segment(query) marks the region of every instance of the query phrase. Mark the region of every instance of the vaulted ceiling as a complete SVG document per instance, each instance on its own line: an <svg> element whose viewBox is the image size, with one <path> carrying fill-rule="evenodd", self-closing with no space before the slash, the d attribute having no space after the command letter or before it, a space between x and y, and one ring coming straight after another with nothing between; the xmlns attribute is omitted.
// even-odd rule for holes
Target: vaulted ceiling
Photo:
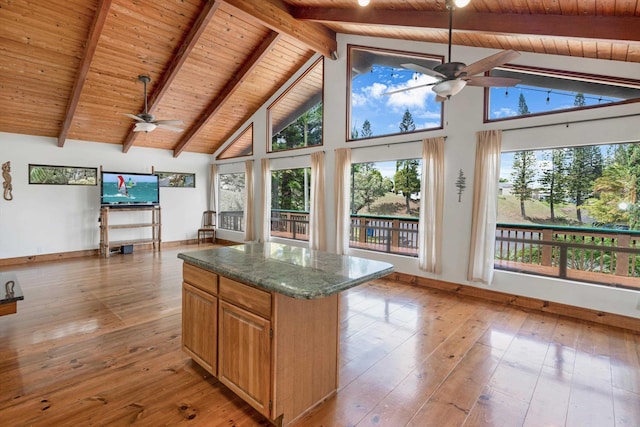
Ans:
<svg viewBox="0 0 640 427"><path fill-rule="evenodd" d="M213 153L316 52L331 60L336 48L336 33L352 34L439 43L448 43L448 15L445 0L372 0L367 8L359 7L356 0L136 0L0 0L0 132L53 137L62 148L68 139L119 144L125 153L134 146L173 150L175 157L184 152ZM640 63L640 0L472 0L468 6L455 12L453 44ZM121 113L139 114L144 108L143 86L137 76L150 75L148 111L160 119L175 119L185 122L182 134L160 129L147 133L133 131L134 121Z"/></svg>

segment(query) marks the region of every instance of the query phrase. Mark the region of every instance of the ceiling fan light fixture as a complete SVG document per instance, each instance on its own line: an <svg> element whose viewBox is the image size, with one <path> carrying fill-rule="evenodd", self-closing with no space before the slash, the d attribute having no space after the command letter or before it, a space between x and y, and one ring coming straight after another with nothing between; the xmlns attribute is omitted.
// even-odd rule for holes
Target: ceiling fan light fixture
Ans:
<svg viewBox="0 0 640 427"><path fill-rule="evenodd" d="M466 6L470 3L470 0L454 0L455 7L462 8Z"/></svg>
<svg viewBox="0 0 640 427"><path fill-rule="evenodd" d="M135 124L135 126L134 131L143 132L149 132L154 130L157 126L157 125L153 123L143 122L139 122Z"/></svg>
<svg viewBox="0 0 640 427"><path fill-rule="evenodd" d="M362 7L368 6L370 2L370 0L358 0L358 4Z"/></svg>
<svg viewBox="0 0 640 427"><path fill-rule="evenodd" d="M446 80L439 83L433 86L433 91L439 96L444 98L448 98L455 95L461 91L466 85L466 80L456 79L454 80Z"/></svg>

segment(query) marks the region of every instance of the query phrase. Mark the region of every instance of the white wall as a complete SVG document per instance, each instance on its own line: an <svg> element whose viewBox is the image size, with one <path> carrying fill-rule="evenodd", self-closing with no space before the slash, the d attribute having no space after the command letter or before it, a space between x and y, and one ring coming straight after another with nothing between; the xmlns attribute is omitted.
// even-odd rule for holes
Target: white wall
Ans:
<svg viewBox="0 0 640 427"><path fill-rule="evenodd" d="M329 248L335 248L335 233L333 189L334 154L335 148L352 147L352 161L378 161L422 156L419 141L424 137L446 136L445 162L444 251L443 273L437 277L418 270L417 259L352 249L350 254L392 262L397 271L473 286L485 287L466 281L470 229L476 132L488 129L503 129L503 150L582 145L600 143L640 141L639 117L607 118L640 113L640 105L636 104L581 111L487 124L483 123L483 91L479 88L468 87L445 104L445 125L443 130L404 135L398 135L366 141L346 142L346 136L347 44L387 48L412 52L446 55L446 45L342 35L338 36L338 60L325 60L325 83L324 106L324 145L327 182L326 207L328 232L327 239ZM489 289L640 318L640 296L638 292L513 273L497 271ZM636 78L639 64L523 53L514 63L545 68ZM260 159L266 156L266 107L285 90L286 86L268 101L248 122L254 124L254 143L256 207L261 207ZM497 51L496 50L453 46L453 59L469 64ZM311 153L319 148L295 150L288 159L277 159L278 164L290 164L298 168L304 160L298 156ZM456 198L455 183L461 168L467 178L467 189L463 194L461 203ZM219 236L240 242L244 239L241 234L220 230ZM507 131L512 128L557 124L553 126L522 130ZM261 213L257 212L254 219L257 231L261 229ZM566 125L567 121L591 120L600 120ZM220 162L220 171L234 162ZM268 157L283 157L281 153ZM303 70L289 81L294 81ZM313 64L315 57L306 64ZM386 145L400 142L407 144Z"/></svg>
<svg viewBox="0 0 640 427"><path fill-rule="evenodd" d="M57 147L57 139L14 134L0 133L0 164L10 161L13 191L13 200L9 202L0 197L0 259L45 254L97 249L99 245L99 232L98 223L100 203L100 186L30 185L28 179L28 164L37 164L102 168L107 171L116 171L150 173L153 165L156 171L164 171L196 173L196 188L160 188L160 199L162 210L162 242L195 239L203 211L207 209L208 197L210 155L183 153L176 159L172 151L135 147L123 154L121 145L68 140L62 148Z"/></svg>

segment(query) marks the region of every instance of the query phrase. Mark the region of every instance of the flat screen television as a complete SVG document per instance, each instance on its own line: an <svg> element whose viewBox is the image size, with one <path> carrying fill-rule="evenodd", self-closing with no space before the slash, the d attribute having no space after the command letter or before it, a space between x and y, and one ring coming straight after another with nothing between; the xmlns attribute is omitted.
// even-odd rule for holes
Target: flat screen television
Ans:
<svg viewBox="0 0 640 427"><path fill-rule="evenodd" d="M101 206L123 207L148 206L159 205L159 180L157 175L153 174L137 173L107 172L103 171L101 174Z"/></svg>

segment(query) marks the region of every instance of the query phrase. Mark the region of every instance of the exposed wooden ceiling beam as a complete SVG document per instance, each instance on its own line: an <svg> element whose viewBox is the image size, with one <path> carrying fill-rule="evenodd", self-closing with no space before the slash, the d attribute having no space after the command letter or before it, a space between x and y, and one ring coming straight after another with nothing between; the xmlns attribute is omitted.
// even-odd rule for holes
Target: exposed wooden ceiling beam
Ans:
<svg viewBox="0 0 640 427"><path fill-rule="evenodd" d="M585 39L611 40L634 42L640 42L640 16L616 16L552 15L501 13L480 13L467 9L461 9L454 12L453 29L462 31L487 32L496 34L533 35ZM369 25L380 25L448 29L448 12L443 12L396 10L387 10L371 8L344 9L334 8L319 8L299 7L292 10L292 14L296 19L308 21L329 22Z"/></svg>
<svg viewBox="0 0 640 427"><path fill-rule="evenodd" d="M320 24L312 22L305 22L296 20L290 13L288 6L282 0L223 0L228 4L257 20L267 27L274 31L294 38L302 42L314 51L323 55L334 60L337 49L336 33Z"/></svg>
<svg viewBox="0 0 640 427"><path fill-rule="evenodd" d="M94 18L86 43L84 52L71 94L71 97L67 105L65 116L58 138L58 147L63 147L66 141L67 135L81 96L85 81L87 75L97 47L98 42L108 16L112 1L110 0L100 0Z"/></svg>
<svg viewBox="0 0 640 427"><path fill-rule="evenodd" d="M159 105L162 98L186 61L189 55L196 44L220 5L222 1L208 0L206 4L180 47L151 97L148 104L148 113L152 115ZM126 153L133 145L139 133L134 131L132 126L123 145L123 152Z"/></svg>
<svg viewBox="0 0 640 427"><path fill-rule="evenodd" d="M223 90L207 108L196 122L186 133L174 150L174 157L178 157L204 127L208 122L223 106L226 102L240 86L248 75L251 73L256 66L272 48L277 42L281 36L279 33L272 31L254 51L248 59L225 85Z"/></svg>

